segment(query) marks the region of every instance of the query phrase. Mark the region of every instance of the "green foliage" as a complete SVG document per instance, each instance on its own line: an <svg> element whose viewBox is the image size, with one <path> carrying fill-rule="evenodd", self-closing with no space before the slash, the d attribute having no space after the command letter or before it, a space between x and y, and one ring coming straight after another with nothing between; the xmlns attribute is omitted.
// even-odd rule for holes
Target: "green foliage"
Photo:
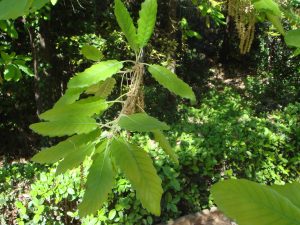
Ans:
<svg viewBox="0 0 300 225"><path fill-rule="evenodd" d="M287 45L294 47L300 48L300 29L296 29L298 30L291 30L286 33L285 37L285 41Z"/></svg>
<svg viewBox="0 0 300 225"><path fill-rule="evenodd" d="M89 143L90 141L94 141L100 134L99 130L94 131L88 134L82 134L73 136L61 142L54 146L47 148L44 149L35 155L32 159L32 161L39 163L55 163L59 161L61 159L70 154L70 155L78 149Z"/></svg>
<svg viewBox="0 0 300 225"><path fill-rule="evenodd" d="M21 16L27 15L28 13L33 12L43 7L46 3L51 2L48 0L2 0L0 3L0 20L15 19ZM52 0L53 5L55 4Z"/></svg>
<svg viewBox="0 0 300 225"><path fill-rule="evenodd" d="M34 75L30 68L26 65L28 61L32 60L30 59L32 58L21 55L16 55L15 51L9 54L5 51L4 50L0 51L1 56L0 59L0 66L2 66L4 70L3 72L4 78L7 81L19 81L22 76L22 72L26 75L31 77L34 76Z"/></svg>
<svg viewBox="0 0 300 225"><path fill-rule="evenodd" d="M177 77L176 75L166 68L158 65L150 65L148 69L151 74L159 83L170 91L184 98L186 98L190 99L192 103L195 103L196 99L196 98L193 91L190 86L189 86Z"/></svg>
<svg viewBox="0 0 300 225"><path fill-rule="evenodd" d="M158 129L161 130L167 130L170 128L169 127L166 123L158 121L158 120L150 116L145 113L135 113L137 114L127 115L121 115L120 119L119 119L118 123L120 127L129 131L138 132L148 132L153 131Z"/></svg>
<svg viewBox="0 0 300 225"><path fill-rule="evenodd" d="M92 94L98 97L105 99L110 95L114 88L116 84L116 80L113 78L109 78L104 81L101 81L97 84L93 85L87 89L85 93L90 94Z"/></svg>
<svg viewBox="0 0 300 225"><path fill-rule="evenodd" d="M156 20L157 4L156 0L146 0L142 5L137 31L127 10L121 1L115 0L115 13L118 22L130 45L136 53L140 50L136 57L135 61L130 60L122 61L112 60L96 63L82 72L75 75L68 83L65 95L60 98L53 108L43 113L38 117L46 121L33 124L29 127L34 131L42 135L51 137L74 136L50 148L44 150L32 159L38 162L54 162L60 159L56 173L60 174L80 166L87 157L91 156L93 163L90 169L86 184L86 190L82 201L79 206L79 216L83 217L94 213L103 206L114 184L116 169L111 159L112 156L116 164L131 182L133 188L136 192L137 197L148 211L156 215L161 214L160 202L162 194L161 180L157 174L152 161L148 153L128 140L120 141L124 136L120 130L147 132L170 129L168 125L144 113L135 113L137 105L143 112L143 106L140 106L137 100L143 101L142 84L144 73L144 67L149 65L142 62L142 49L147 43L152 34ZM195 96L191 88L173 73L161 66L151 65L150 71L155 69L154 75L157 79L157 72L161 72L166 78L159 81L168 88L181 96L189 98L194 102ZM122 74L122 82L125 75L130 77L130 84L128 93L120 96L114 101L107 102L106 99L113 90L116 82L112 75ZM108 107L116 103L122 103L122 110L115 120L104 123L98 119ZM81 52L89 59L98 60L99 52L95 48L84 45ZM166 140L159 132L159 141L164 149L175 159L175 154ZM101 129L102 135L83 141L84 134L91 138L97 129ZM120 71L127 63L133 63L133 66L124 71ZM114 211L109 214L109 218L114 218L116 214ZM124 151L125 157L120 157L119 151ZM118 101L126 95L126 101ZM56 152L56 156L46 157ZM103 139L105 144L98 145ZM124 159L131 161L129 165ZM102 193L96 193L100 188ZM65 147L70 148L64 152ZM96 178L100 175L100 181Z"/></svg>
<svg viewBox="0 0 300 225"><path fill-rule="evenodd" d="M119 167L125 174L125 175L129 180L136 191L137 196L141 201L143 206L155 215L159 216L161 211L160 208L160 202L163 191L161 185L161 180L157 174L155 169L152 164L152 160L144 150L132 144L129 144L120 140L113 140L111 146L111 151L116 163ZM128 167L128 165L132 165L132 167Z"/></svg>
<svg viewBox="0 0 300 225"><path fill-rule="evenodd" d="M83 117L73 116L67 119L57 120L52 121L48 122L44 122L36 123L31 125L30 128L35 131L35 132L45 136L54 137L60 137L68 135L69 136L75 134L83 134L88 133L96 129L97 129L97 124L95 119L87 117Z"/></svg>
<svg viewBox="0 0 300 225"><path fill-rule="evenodd" d="M132 18L131 19L130 15L125 6L121 0L115 0L115 11L114 11L117 21L125 36L131 48L135 51L139 50L138 49L138 38L136 32L136 27L134 26Z"/></svg>
<svg viewBox="0 0 300 225"><path fill-rule="evenodd" d="M164 135L162 131L158 130L154 130L153 132L155 140L159 143L160 147L164 150L167 155L169 155L172 160L177 164L179 164L179 162L178 157L169 143L167 139Z"/></svg>
<svg viewBox="0 0 300 225"><path fill-rule="evenodd" d="M268 225L275 223L279 225L295 225L300 223L300 211L299 204L294 204L295 200L300 193L299 188L300 187L299 183L290 184L287 186L279 186L275 185L270 187L261 185L247 180L227 180L214 185L212 191L213 196L219 208L229 216L237 221L238 224ZM295 192L290 192L292 190Z"/></svg>
<svg viewBox="0 0 300 225"><path fill-rule="evenodd" d="M155 0L145 0L141 7L141 9L139 13L138 27L137 32L137 36L139 47L140 48L142 48L146 46L149 40L152 35L155 25L157 12L157 1Z"/></svg>
<svg viewBox="0 0 300 225"><path fill-rule="evenodd" d="M105 142L97 148L95 155L93 157L93 162L88 174L86 185L86 190L84 195L83 200L78 207L80 216L85 216L89 214L93 214L96 211L101 208L102 204L107 200L107 196L111 191L115 181L115 172L112 166L111 159L107 147L107 143Z"/></svg>
<svg viewBox="0 0 300 225"><path fill-rule="evenodd" d="M89 45L84 45L81 49L81 54L83 54L87 59L95 61L99 61L104 57L101 51L96 48L96 47Z"/></svg>
<svg viewBox="0 0 300 225"><path fill-rule="evenodd" d="M224 25L226 24L225 19L225 15L224 17L223 10L224 2L220 1L212 0L198 1L200 0L192 0L192 2L197 8L200 12L202 16L206 18L206 25L209 29L211 26L211 21L217 26Z"/></svg>
<svg viewBox="0 0 300 225"><path fill-rule="evenodd" d="M101 81L103 81L120 71L120 70L123 66L123 64L122 63L115 60L111 60L107 61L101 62L92 66L84 71L80 73L79 73L68 82L68 88L86 88L97 83Z"/></svg>

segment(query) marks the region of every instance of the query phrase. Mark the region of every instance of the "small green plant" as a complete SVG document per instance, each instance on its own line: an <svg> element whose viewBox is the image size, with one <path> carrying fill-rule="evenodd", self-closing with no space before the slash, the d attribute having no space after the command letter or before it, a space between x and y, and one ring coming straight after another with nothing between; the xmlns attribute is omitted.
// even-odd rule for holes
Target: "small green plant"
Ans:
<svg viewBox="0 0 300 225"><path fill-rule="evenodd" d="M81 218L97 211L107 199L108 195L114 186L118 170L122 171L130 182L142 204L147 210L156 215L160 215L160 203L163 191L160 178L157 174L148 153L132 142L126 132L152 132L155 139L168 155L178 164L177 157L162 131L170 129L168 125L148 115L144 110L143 78L146 66L153 78L170 91L182 97L187 98L193 102L197 101L191 88L168 69L159 65L150 65L143 62L143 49L147 44L153 32L156 20L157 6L157 0L147 0L142 4L136 28L131 17L124 4L119 0L115 0L115 17L136 57L135 60L126 60L122 61L112 60L99 62L82 72L77 74L68 83L66 93L56 103L53 108L38 116L45 121L30 125L32 130L44 136L55 137L71 136L65 140L52 147L44 149L33 157L33 161L41 163L54 163L60 161L57 168L56 173L61 174L71 169L79 167L86 158L90 157L92 161L85 187L86 187L82 202L78 206ZM99 118L106 110L116 103L122 103L122 109L113 121L102 122ZM112 76L116 74L120 75L122 82L126 80L128 85L122 88L120 96L112 102L106 100L115 87L116 81ZM92 59L99 59L92 56L90 50L88 57Z"/></svg>

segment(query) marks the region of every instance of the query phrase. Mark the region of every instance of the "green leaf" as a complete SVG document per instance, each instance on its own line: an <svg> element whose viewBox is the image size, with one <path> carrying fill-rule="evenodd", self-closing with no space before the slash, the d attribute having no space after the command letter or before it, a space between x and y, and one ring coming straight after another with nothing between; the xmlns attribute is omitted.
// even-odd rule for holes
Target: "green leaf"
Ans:
<svg viewBox="0 0 300 225"><path fill-rule="evenodd" d="M178 157L177 155L170 145L167 139L164 135L160 130L155 130L154 132L153 130L154 137L157 142L158 142L161 147L165 152L165 153L169 155L172 160L177 164L179 164Z"/></svg>
<svg viewBox="0 0 300 225"><path fill-rule="evenodd" d="M85 91L85 88L68 88L63 96L56 102L54 107L62 106L74 103L75 101L79 99L81 94Z"/></svg>
<svg viewBox="0 0 300 225"><path fill-rule="evenodd" d="M65 157L67 155L73 152L78 150L82 145L86 145L90 143L91 142L97 142L97 138L101 135L99 130L95 130L90 133L86 134L76 135L69 138L61 142L56 145L49 148L42 149L42 151L41 151L35 155L34 156L31 160L38 163L54 163Z"/></svg>
<svg viewBox="0 0 300 225"><path fill-rule="evenodd" d="M30 0L1 0L0 3L0 20L15 19L19 17L24 15L27 4Z"/></svg>
<svg viewBox="0 0 300 225"><path fill-rule="evenodd" d="M87 59L95 61L100 61L103 57L103 56L102 52L95 47L90 45L84 45L81 49L81 54L83 54Z"/></svg>
<svg viewBox="0 0 300 225"><path fill-rule="evenodd" d="M300 48L297 48L293 53L292 57L296 57L296 56L300 55Z"/></svg>
<svg viewBox="0 0 300 225"><path fill-rule="evenodd" d="M83 72L79 73L68 82L68 88L81 88L88 87L97 83L101 81L103 81L120 71L120 70L123 66L123 64L122 63L115 60L111 60L102 62L99 63L94 65L87 69Z"/></svg>
<svg viewBox="0 0 300 225"><path fill-rule="evenodd" d="M259 11L264 11L272 13L275 16L281 16L281 11L278 4L275 1L271 0L260 0L253 3L255 9Z"/></svg>
<svg viewBox="0 0 300 225"><path fill-rule="evenodd" d="M114 11L117 21L127 40L130 46L134 51L138 51L138 41L136 28L130 15L125 6L122 2L121 0L115 0L115 7Z"/></svg>
<svg viewBox="0 0 300 225"><path fill-rule="evenodd" d="M61 106L57 106L39 115L40 119L52 121L66 119L75 115L79 117L89 117L104 111L108 108L108 104L102 99L91 97L92 98L87 98L92 100L88 102L87 103L87 99L82 100L76 102L68 105Z"/></svg>
<svg viewBox="0 0 300 225"><path fill-rule="evenodd" d="M153 32L155 26L157 10L157 0L145 0L142 5L139 14L138 26L137 35L138 39L139 47L142 48L146 45L150 38Z"/></svg>
<svg viewBox="0 0 300 225"><path fill-rule="evenodd" d="M56 5L56 4L58 0L50 0L52 5Z"/></svg>
<svg viewBox="0 0 300 225"><path fill-rule="evenodd" d="M291 201L294 205L300 209L300 183L296 182L292 183L291 183L283 185L275 185L271 186L272 189L276 191L281 195L285 197Z"/></svg>
<svg viewBox="0 0 300 225"><path fill-rule="evenodd" d="M12 81L18 81L21 77L22 76L21 72L17 66L13 64L8 64L10 65L5 66L4 75L4 79L8 81L14 80Z"/></svg>
<svg viewBox="0 0 300 225"><path fill-rule="evenodd" d="M285 39L285 41L288 46L292 46L295 47L300 48L300 29L295 29L297 30L291 30L286 32Z"/></svg>
<svg viewBox="0 0 300 225"><path fill-rule="evenodd" d="M29 4L27 8L28 8L26 13L27 15L30 11L31 13L36 11L40 9L48 3L51 1L49 0L34 0L30 3L32 4Z"/></svg>
<svg viewBox="0 0 300 225"><path fill-rule="evenodd" d="M140 168L140 166L135 154L134 155L134 150L129 143L125 142L120 139L114 139L111 144L110 146L110 150L116 164L130 181L132 181L136 183L139 183L141 179L145 179L142 176L141 172L142 168Z"/></svg>
<svg viewBox="0 0 300 225"><path fill-rule="evenodd" d="M169 126L165 123L158 120L157 119L150 116L145 113L135 113L137 114L128 115L122 114L118 122L119 126L124 129L134 132L136 131L139 132L149 132L155 130L168 130Z"/></svg>
<svg viewBox="0 0 300 225"><path fill-rule="evenodd" d="M152 213L158 216L160 215L160 204L161 198L163 191L161 185L161 179L157 174L151 159L147 153L142 149L132 144L126 143L122 141L118 140L114 140L111 146L112 155L115 158L115 162L125 174L131 183L133 187L136 191L137 196L140 200L144 208L145 208Z"/></svg>
<svg viewBox="0 0 300 225"><path fill-rule="evenodd" d="M283 27L281 22L281 18L278 16L274 16L274 15L270 13L266 13L268 19L274 26L278 31L280 34L285 35L285 31Z"/></svg>
<svg viewBox="0 0 300 225"><path fill-rule="evenodd" d="M113 220L115 218L116 214L116 210L114 209L110 210L110 211L108 215L108 219L110 220Z"/></svg>
<svg viewBox="0 0 300 225"><path fill-rule="evenodd" d="M219 208L222 211L228 216L236 220L237 223L241 225L247 224L256 225L269 225L273 224L280 225L295 225L300 224L300 209L295 206L292 202L269 187L265 186L246 180L226 180L213 185L211 190L213 197Z"/></svg>
<svg viewBox="0 0 300 225"><path fill-rule="evenodd" d="M110 95L114 88L116 84L116 80L113 78L109 78L104 81L100 81L99 83L92 86L87 89L86 92L88 94L94 94L94 95L105 99Z"/></svg>
<svg viewBox="0 0 300 225"><path fill-rule="evenodd" d="M91 118L79 117L75 117L75 116L67 119L48 122L43 122L37 123L30 125L30 128L37 133L44 136L55 137L55 136L59 137L67 135L69 136L75 134L79 134L88 133L96 129L98 126L95 120Z"/></svg>
<svg viewBox="0 0 300 225"><path fill-rule="evenodd" d="M18 64L17 65L18 67L21 71L30 76L33 77L34 75L33 71L28 67L24 65Z"/></svg>
<svg viewBox="0 0 300 225"><path fill-rule="evenodd" d="M76 168L83 162L85 158L91 155L95 149L95 145L94 144L91 144L87 145L82 145L75 151L67 155L66 156L58 165L57 169L56 170L56 175L58 175L64 173L68 170L70 170Z"/></svg>
<svg viewBox="0 0 300 225"><path fill-rule="evenodd" d="M92 165L89 170L89 174L87 178L86 186L86 190L83 199L83 201L78 205L80 218L94 213L101 208L102 204L107 200L108 195L111 191L115 181L115 172L113 169L111 160L109 156L109 151L103 151L103 144L98 148L102 148L96 150L97 153L93 157L93 161Z"/></svg>
<svg viewBox="0 0 300 225"><path fill-rule="evenodd" d="M159 83L170 91L184 98L186 98L190 99L192 103L196 102L196 98L194 93L191 87L187 84L177 77L178 76L166 68L162 66L158 65L151 65L147 68L152 75Z"/></svg>

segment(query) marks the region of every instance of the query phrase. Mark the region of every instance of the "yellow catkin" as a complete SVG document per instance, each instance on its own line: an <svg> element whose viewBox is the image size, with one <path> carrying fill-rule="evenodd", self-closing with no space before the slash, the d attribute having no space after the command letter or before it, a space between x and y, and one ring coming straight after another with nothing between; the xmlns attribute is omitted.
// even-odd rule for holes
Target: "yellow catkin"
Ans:
<svg viewBox="0 0 300 225"><path fill-rule="evenodd" d="M249 52L254 38L255 26L255 22L256 14L253 5L250 0L228 0L228 14L233 18L240 41L239 47L240 49L241 54L245 54Z"/></svg>

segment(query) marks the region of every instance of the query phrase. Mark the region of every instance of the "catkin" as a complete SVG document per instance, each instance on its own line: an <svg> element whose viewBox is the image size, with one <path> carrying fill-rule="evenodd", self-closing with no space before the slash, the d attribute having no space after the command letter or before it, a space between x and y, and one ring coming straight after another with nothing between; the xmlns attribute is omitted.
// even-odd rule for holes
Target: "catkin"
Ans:
<svg viewBox="0 0 300 225"><path fill-rule="evenodd" d="M236 28L240 41L239 47L241 54L245 54L249 52L254 38L255 28L256 17L256 13L252 3L251 4L251 0L228 0L228 13L234 20Z"/></svg>

